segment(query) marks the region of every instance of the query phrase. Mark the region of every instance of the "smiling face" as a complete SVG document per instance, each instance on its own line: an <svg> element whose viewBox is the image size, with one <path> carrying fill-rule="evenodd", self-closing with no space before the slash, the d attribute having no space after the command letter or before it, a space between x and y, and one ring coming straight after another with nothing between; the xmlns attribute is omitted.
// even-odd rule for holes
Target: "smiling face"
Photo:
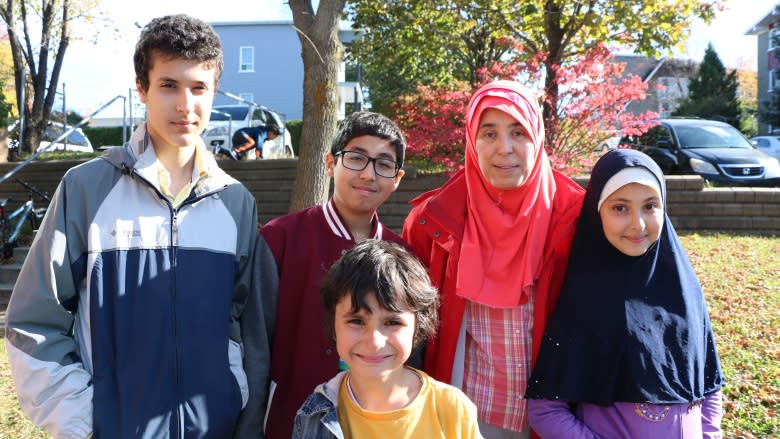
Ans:
<svg viewBox="0 0 780 439"><path fill-rule="evenodd" d="M629 183L612 193L604 202L599 211L605 236L610 243L621 252L629 256L642 256L653 243L659 239L663 227L664 217L664 210L658 193L651 187L637 183Z"/></svg>
<svg viewBox="0 0 780 439"><path fill-rule="evenodd" d="M208 123L215 91L215 68L198 61L179 58L167 58L155 53L152 66L148 73L149 86L147 91L138 82L137 87L141 102L147 105L147 129L155 149L174 149L193 145Z"/></svg>
<svg viewBox="0 0 780 439"><path fill-rule="evenodd" d="M374 293L368 293L365 297L365 302L369 309L353 310L351 295L347 294L340 299L335 308L335 323L334 327L337 350L341 358L345 361L356 378L378 378L385 380L397 377L411 353L415 334L415 315L408 311L397 313L381 307L378 303Z"/></svg>
<svg viewBox="0 0 780 439"><path fill-rule="evenodd" d="M535 148L533 143L527 136L520 123L507 113L497 109L489 108L482 113L478 129L476 133L475 145L480 169L484 177L494 188L503 190L517 188L526 182L533 168L535 157Z"/></svg>
<svg viewBox="0 0 780 439"><path fill-rule="evenodd" d="M392 178L383 177L376 174L373 163L369 163L361 172L346 168L343 164L343 158L328 154L325 159L328 175L334 177L334 192L333 199L341 214L350 222L354 221L360 222L371 218L376 210L397 188L404 174L404 170L399 170L398 174ZM352 138L341 151L354 151L359 152L371 158L380 158L396 161L396 148L388 140L369 135Z"/></svg>

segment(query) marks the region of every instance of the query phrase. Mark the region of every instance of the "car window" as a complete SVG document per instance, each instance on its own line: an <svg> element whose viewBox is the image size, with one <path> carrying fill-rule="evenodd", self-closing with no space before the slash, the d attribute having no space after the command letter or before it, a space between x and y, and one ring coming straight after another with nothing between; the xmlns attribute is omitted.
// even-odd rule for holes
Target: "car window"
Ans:
<svg viewBox="0 0 780 439"><path fill-rule="evenodd" d="M284 125L278 113L277 113L265 110L268 125L273 125L279 128L283 127Z"/></svg>
<svg viewBox="0 0 780 439"><path fill-rule="evenodd" d="M85 146L89 146L88 142L86 138L83 134L78 131L74 131L67 136L67 142L74 145Z"/></svg>
<svg viewBox="0 0 780 439"><path fill-rule="evenodd" d="M644 134L638 139L638 143L642 145L649 146L658 146L658 141L663 141L667 142L671 145L671 135L669 131L666 127L662 125L658 125L651 128Z"/></svg>
<svg viewBox="0 0 780 439"><path fill-rule="evenodd" d="M51 123L44 130L42 141L47 142L52 142L58 139L65 131L64 127L58 124ZM72 132L66 137L67 141L60 140L60 142L81 146L91 146L83 133L77 130Z"/></svg>
<svg viewBox="0 0 780 439"><path fill-rule="evenodd" d="M759 139L754 139L756 142L756 146L760 148L765 148L763 149L769 148L770 145L768 140L763 138L757 138Z"/></svg>
<svg viewBox="0 0 780 439"><path fill-rule="evenodd" d="M267 125L267 117L265 111L258 107L254 110L253 115L253 120L257 120L261 121L263 125Z"/></svg>
<svg viewBox="0 0 780 439"><path fill-rule="evenodd" d="M55 125L48 125L44 130L43 136L43 140L49 141L53 141L63 133L62 127Z"/></svg>
<svg viewBox="0 0 780 439"><path fill-rule="evenodd" d="M223 107L217 106L212 109L222 113L229 113L233 121L245 119L249 110L248 107L236 106L231 106ZM212 121L226 121L229 119L226 115L215 112L212 112L210 119Z"/></svg>
<svg viewBox="0 0 780 439"><path fill-rule="evenodd" d="M752 149L753 147L741 133L731 126L703 125L689 125L675 127L681 148L739 148Z"/></svg>

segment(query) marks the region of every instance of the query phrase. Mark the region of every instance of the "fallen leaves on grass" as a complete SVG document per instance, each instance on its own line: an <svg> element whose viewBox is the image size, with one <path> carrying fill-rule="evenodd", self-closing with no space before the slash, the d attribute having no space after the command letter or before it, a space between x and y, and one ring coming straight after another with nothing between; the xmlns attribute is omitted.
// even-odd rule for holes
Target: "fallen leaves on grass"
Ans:
<svg viewBox="0 0 780 439"><path fill-rule="evenodd" d="M780 436L780 421L776 418L780 406L780 238L713 234L702 235L694 233L681 238L705 292L726 380L724 390L724 437L765 438Z"/></svg>

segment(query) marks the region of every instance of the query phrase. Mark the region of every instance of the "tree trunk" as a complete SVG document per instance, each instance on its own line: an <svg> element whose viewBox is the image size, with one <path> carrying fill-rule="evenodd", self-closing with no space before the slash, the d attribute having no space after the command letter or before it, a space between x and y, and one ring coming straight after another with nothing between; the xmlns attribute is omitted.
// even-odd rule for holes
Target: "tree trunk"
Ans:
<svg viewBox="0 0 780 439"><path fill-rule="evenodd" d="M293 14L293 21L301 43L304 69L302 130L299 147L299 154L295 180L290 201L290 212L325 202L328 195L329 181L324 165L324 157L328 151L337 126L339 98L338 68L342 58L343 48L338 36L338 22L346 0L320 0L316 16L310 0L290 0L289 4Z"/></svg>
<svg viewBox="0 0 780 439"><path fill-rule="evenodd" d="M7 127L0 127L0 163L6 163L8 160L8 131Z"/></svg>
<svg viewBox="0 0 780 439"><path fill-rule="evenodd" d="M563 39L565 34L562 24L562 7L552 0L548 0L545 5L544 31L546 36L547 54L545 62L545 100L542 106L542 110L545 129L545 143L548 154L554 154L557 144L557 139L559 132L558 124L559 88L557 70L560 66L564 47Z"/></svg>
<svg viewBox="0 0 780 439"><path fill-rule="evenodd" d="M558 117L557 112L559 97L559 88L556 68L558 64L554 64L548 60L545 71L546 72L545 81L545 99L542 108L542 113L545 129L545 146L548 154L554 154L558 135Z"/></svg>
<svg viewBox="0 0 780 439"><path fill-rule="evenodd" d="M43 2L41 10L37 12L40 23L30 20L28 16L29 5L23 0L4 0L0 5L0 16L6 24L14 66L14 73L19 114L24 116L23 144L19 146L21 151L33 153L38 146L53 106L56 90L63 61L69 43L72 0L63 0L59 2ZM37 45L37 56L33 49L33 42L40 39ZM41 30L39 36L32 35L37 29ZM23 100L21 92L22 87L26 92Z"/></svg>

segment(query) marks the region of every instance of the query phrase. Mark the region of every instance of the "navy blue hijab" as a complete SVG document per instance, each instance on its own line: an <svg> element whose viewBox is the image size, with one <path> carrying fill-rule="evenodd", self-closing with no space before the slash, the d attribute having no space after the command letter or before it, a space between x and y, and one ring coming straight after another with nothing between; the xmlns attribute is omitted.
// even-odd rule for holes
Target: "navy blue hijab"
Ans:
<svg viewBox="0 0 780 439"><path fill-rule="evenodd" d="M527 398L589 403L608 406L616 402L667 404L699 401L722 386L723 380L710 322L701 287L684 250L665 212L661 237L644 255L634 257L623 254L609 243L604 234L597 204L604 186L611 177L626 167L644 167L657 177L662 193L661 200L666 210L666 191L661 170L648 156L635 150L619 149L605 154L593 168L576 231L565 281L553 315L548 323L526 394Z"/></svg>

